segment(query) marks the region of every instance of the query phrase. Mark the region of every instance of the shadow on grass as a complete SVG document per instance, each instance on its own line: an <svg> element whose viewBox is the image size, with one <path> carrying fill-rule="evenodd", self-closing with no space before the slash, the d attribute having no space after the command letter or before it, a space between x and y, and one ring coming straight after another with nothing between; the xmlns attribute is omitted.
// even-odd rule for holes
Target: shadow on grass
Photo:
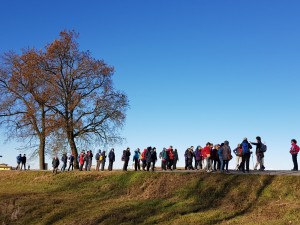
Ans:
<svg viewBox="0 0 300 225"><path fill-rule="evenodd" d="M211 220L211 223L218 223L223 221L232 219L236 217L245 215L246 213L250 213L253 209L255 204L258 200L262 194L265 189L270 185L271 185L273 180L274 180L274 176L265 176L262 184L257 190L255 196L255 198L247 204L247 206L243 209L234 213L231 215L224 218L219 219L215 219Z"/></svg>

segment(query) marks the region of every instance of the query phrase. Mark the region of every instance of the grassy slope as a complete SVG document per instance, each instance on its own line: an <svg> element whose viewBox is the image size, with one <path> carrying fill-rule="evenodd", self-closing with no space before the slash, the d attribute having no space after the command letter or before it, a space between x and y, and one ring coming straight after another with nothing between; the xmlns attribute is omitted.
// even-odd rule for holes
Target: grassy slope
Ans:
<svg viewBox="0 0 300 225"><path fill-rule="evenodd" d="M208 174L200 173L157 173L135 172L73 172L54 175L50 172L33 172L2 171L0 175L0 224L134 224L279 224L300 224L300 202L299 197L300 177L276 176L242 175Z"/></svg>

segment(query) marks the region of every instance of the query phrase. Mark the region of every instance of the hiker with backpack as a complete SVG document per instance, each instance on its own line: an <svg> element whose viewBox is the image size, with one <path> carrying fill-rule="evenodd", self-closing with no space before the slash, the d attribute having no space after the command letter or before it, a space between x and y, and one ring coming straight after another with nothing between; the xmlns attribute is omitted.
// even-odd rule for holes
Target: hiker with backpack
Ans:
<svg viewBox="0 0 300 225"><path fill-rule="evenodd" d="M69 164L68 171L69 171L71 167L73 171L74 167L74 160L75 158L73 153L71 153L71 155L69 157Z"/></svg>
<svg viewBox="0 0 300 225"><path fill-rule="evenodd" d="M16 158L17 162L17 165L16 170L21 169L20 166L20 165L22 161L22 157L20 153Z"/></svg>
<svg viewBox="0 0 300 225"><path fill-rule="evenodd" d="M128 146L127 149L123 151L123 156L124 160L123 171L127 171L128 163L130 158L131 152L130 154L130 149Z"/></svg>
<svg viewBox="0 0 300 225"><path fill-rule="evenodd" d="M188 147L187 156L187 168L190 170L194 170L193 165L192 165L194 154L193 147L192 145L189 149Z"/></svg>
<svg viewBox="0 0 300 225"><path fill-rule="evenodd" d="M115 161L115 156L114 149L113 147L110 151L108 156L109 162L108 170L111 171L113 170L113 164Z"/></svg>
<svg viewBox="0 0 300 225"><path fill-rule="evenodd" d="M177 149L175 149L173 154L174 156L173 166L173 170L176 170L177 169L176 165L177 167L177 162L179 161L179 157L178 154Z"/></svg>
<svg viewBox="0 0 300 225"><path fill-rule="evenodd" d="M58 157L56 156L55 156L52 161L53 173L57 174L58 167L60 162L59 161Z"/></svg>
<svg viewBox="0 0 300 225"><path fill-rule="evenodd" d="M197 147L194 152L195 160L195 169L200 170L198 169L202 169L201 153L202 146L201 148L201 146L197 146Z"/></svg>
<svg viewBox="0 0 300 225"><path fill-rule="evenodd" d="M149 170L151 165L152 159L151 154L152 148L150 147L148 147L146 151L146 167L148 172Z"/></svg>
<svg viewBox="0 0 300 225"><path fill-rule="evenodd" d="M84 150L82 151L81 152L79 156L79 171L82 171L83 169L84 163L85 159L84 161L85 157L85 151Z"/></svg>
<svg viewBox="0 0 300 225"><path fill-rule="evenodd" d="M101 150L99 149L95 156L96 162L96 171L99 171L100 163L100 158Z"/></svg>
<svg viewBox="0 0 300 225"><path fill-rule="evenodd" d="M173 148L171 145L168 151L169 156L168 169L172 170L174 161L174 155Z"/></svg>
<svg viewBox="0 0 300 225"><path fill-rule="evenodd" d="M254 169L255 170L257 170L258 165L260 165L260 169L258 170L263 171L265 169L264 162L264 152L266 152L266 145L264 145L261 141L261 137L257 136L256 138L257 142L251 142L249 143L256 146L256 157L257 161L255 166Z"/></svg>
<svg viewBox="0 0 300 225"><path fill-rule="evenodd" d="M100 155L100 158L99 158L101 166L101 171L104 171L106 159L107 155L106 156L106 151L102 151Z"/></svg>
<svg viewBox="0 0 300 225"><path fill-rule="evenodd" d="M189 148L187 148L184 154L185 160L185 170L187 170L188 166L188 156Z"/></svg>
<svg viewBox="0 0 300 225"><path fill-rule="evenodd" d="M252 153L250 150L252 149L252 145L248 142L247 138L244 138L242 144L241 142L242 150L242 165L241 165L243 173L245 173L245 169L247 173L251 172L249 170L250 157Z"/></svg>
<svg viewBox="0 0 300 225"><path fill-rule="evenodd" d="M161 163L161 167L163 171L166 171L167 167L167 155L166 148L163 148L162 152L160 153L161 159L162 160Z"/></svg>
<svg viewBox="0 0 300 225"><path fill-rule="evenodd" d="M211 155L211 144L208 142L207 142L205 147L203 148L202 153L202 154L204 158L206 163L205 168L207 172L211 172L211 165L210 161Z"/></svg>
<svg viewBox="0 0 300 225"><path fill-rule="evenodd" d="M63 164L61 168L61 171L64 172L66 168L67 164L67 154L65 153L63 153L61 160Z"/></svg>
<svg viewBox="0 0 300 225"><path fill-rule="evenodd" d="M166 151L167 154L166 155L167 159L166 157L167 164L165 165L167 165L167 169L168 169L172 170L171 166L170 157L170 151L172 147L171 145Z"/></svg>
<svg viewBox="0 0 300 225"><path fill-rule="evenodd" d="M23 166L24 168L25 171L26 169L26 158L27 160L26 155L25 153L21 158L21 171Z"/></svg>
<svg viewBox="0 0 300 225"><path fill-rule="evenodd" d="M152 148L150 152L151 154L151 168L152 172L153 172L155 168L155 164L157 160L157 156L156 149L155 147L153 148ZM148 168L147 169L148 171Z"/></svg>
<svg viewBox="0 0 300 225"><path fill-rule="evenodd" d="M242 158L242 148L240 143L239 145L238 143L237 148L236 147L233 151L236 156L236 168L234 169L239 170L243 169L242 168L241 166Z"/></svg>
<svg viewBox="0 0 300 225"><path fill-rule="evenodd" d="M218 151L218 147L219 149L218 145L214 145L213 149L211 151L211 156L213 168L213 171L217 171L220 167Z"/></svg>
<svg viewBox="0 0 300 225"><path fill-rule="evenodd" d="M140 150L138 147L134 152L133 159L135 171L140 170Z"/></svg>
<svg viewBox="0 0 300 225"><path fill-rule="evenodd" d="M228 141L224 141L224 145L221 147L220 152L221 155L223 160L223 165L221 169L221 172L224 172L229 173L228 166L229 162L231 159L232 158L231 153L231 149L229 145L229 142Z"/></svg>
<svg viewBox="0 0 300 225"><path fill-rule="evenodd" d="M298 169L297 156L300 149L298 145L297 146L297 141L294 139L292 139L291 142L290 154L292 155L293 164L294 166L292 170L293 171L298 171Z"/></svg>
<svg viewBox="0 0 300 225"><path fill-rule="evenodd" d="M143 149L145 150L141 153L140 159L142 162L142 168L144 172L146 169L145 170L146 166L146 157L147 149Z"/></svg>

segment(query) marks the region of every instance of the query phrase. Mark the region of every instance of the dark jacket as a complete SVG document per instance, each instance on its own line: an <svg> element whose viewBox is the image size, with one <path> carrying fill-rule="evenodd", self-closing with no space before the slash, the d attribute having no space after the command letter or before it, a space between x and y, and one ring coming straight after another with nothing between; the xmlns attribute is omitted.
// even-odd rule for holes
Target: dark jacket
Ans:
<svg viewBox="0 0 300 225"><path fill-rule="evenodd" d="M146 154L146 162L148 163L152 162L152 160L151 151L153 150L147 149Z"/></svg>
<svg viewBox="0 0 300 225"><path fill-rule="evenodd" d="M252 146L247 140L243 140L242 144L241 142L242 151L243 155L249 153L250 153L251 148L252 150ZM245 149L244 146L248 146L248 149Z"/></svg>
<svg viewBox="0 0 300 225"><path fill-rule="evenodd" d="M173 152L174 158L174 162L177 162L179 160L178 155L178 154L177 150L174 150Z"/></svg>
<svg viewBox="0 0 300 225"><path fill-rule="evenodd" d="M218 160L219 159L218 150L214 148L214 149L211 150L211 159L214 160Z"/></svg>
<svg viewBox="0 0 300 225"><path fill-rule="evenodd" d="M251 142L251 144L256 146L256 155L258 156L262 156L263 154L263 152L261 150L261 143L262 145L261 141L256 142L258 143Z"/></svg>
<svg viewBox="0 0 300 225"><path fill-rule="evenodd" d="M62 159L61 157L62 162L66 164L67 162L67 155L65 154L63 154Z"/></svg>
<svg viewBox="0 0 300 225"><path fill-rule="evenodd" d="M109 153L108 158L109 156L109 160L114 162L115 160L115 155L114 151L111 150Z"/></svg>
<svg viewBox="0 0 300 225"><path fill-rule="evenodd" d="M125 150L124 155L124 159L125 161L129 161L130 157L131 154L129 150Z"/></svg>
<svg viewBox="0 0 300 225"><path fill-rule="evenodd" d="M102 158L102 162L106 162L106 156L107 158L106 153L105 150L104 152L103 150L101 154Z"/></svg>
<svg viewBox="0 0 300 225"><path fill-rule="evenodd" d="M152 162L156 162L157 160L157 152L153 150L151 150L151 160Z"/></svg>
<svg viewBox="0 0 300 225"><path fill-rule="evenodd" d="M58 158L53 158L52 164L53 168L57 168L59 166L59 162L60 163Z"/></svg>

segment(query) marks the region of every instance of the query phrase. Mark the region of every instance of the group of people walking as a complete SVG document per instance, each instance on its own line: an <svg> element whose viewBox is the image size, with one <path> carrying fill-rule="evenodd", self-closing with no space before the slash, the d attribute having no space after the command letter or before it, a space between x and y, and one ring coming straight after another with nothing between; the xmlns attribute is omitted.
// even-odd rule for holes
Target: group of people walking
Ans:
<svg viewBox="0 0 300 225"><path fill-rule="evenodd" d="M253 170L257 170L257 167L260 166L259 170L264 170L264 154L268 148L261 142L261 138L256 136L256 142L250 142L244 137L243 141L232 151L228 141L224 141L224 143L214 145L208 141L203 149L200 145L194 151L194 146L192 146L185 151L185 169L195 169L200 170L202 169L208 172L219 171L228 173L230 171L228 169L229 161L233 159L232 153L234 153L236 157L236 165L235 169L238 170L249 173L249 167L252 145L256 146L255 156L256 155L257 162ZM193 159L194 161L194 168L193 165Z"/></svg>
<svg viewBox="0 0 300 225"><path fill-rule="evenodd" d="M264 161L265 153L267 150L267 146L262 143L261 137L257 136L256 138L256 142L249 142L246 137L232 151L228 141L224 141L224 143L214 145L208 141L204 147L198 146L194 149L194 146L187 148L184 154L185 164L185 170L204 170L207 172L219 171L228 173L229 162L233 159L233 153L236 158L235 169L244 172L249 172L250 158L253 152L252 149L255 146L256 163L253 170L265 170ZM146 171L154 171L158 158L161 160L161 170L164 171L177 169L177 165L179 158L177 149L173 149L173 145L168 148L164 148L158 155L155 147L147 147L142 151L138 147L134 152L132 156L133 166L135 171L141 170ZM114 148L112 148L107 155L106 150L100 151L99 149L95 156L96 163L95 168L96 171L104 171L106 162L108 158L108 169L109 171L113 170L113 165L115 161L115 155ZM90 171L92 167L93 156L94 156L91 150L87 151L88 152L83 151L78 155L79 169L80 170ZM291 143L290 153L292 156L293 166L292 171L298 171L298 167L297 156L300 150L296 140L292 138ZM69 162L68 171L73 170L75 157L72 153L69 157L65 152L61 158L62 165L61 167L61 171L66 171L68 160ZM131 154L129 146L127 149L123 151L121 159L123 162L123 170L127 172ZM20 153L17 157L17 170L26 170L26 154L22 155ZM55 156L52 161L53 173L57 173L60 163L58 156Z"/></svg>
<svg viewBox="0 0 300 225"><path fill-rule="evenodd" d="M264 155L267 149L266 145L262 143L260 136L256 137L256 142L249 142L246 138L232 151L228 141L224 141L224 143L214 145L208 141L204 147L198 146L194 149L194 146L187 148L184 154L185 164L185 170L204 170L207 172L219 171L229 173L228 167L234 153L236 157L236 164L235 169L245 172L249 172L249 167L252 145L256 146L255 154L256 156L257 162L254 169L264 170ZM178 151L171 146L168 148L164 148L161 152L157 153L156 148L151 146L146 148L142 151L138 147L132 154L129 147L123 151L121 159L123 162L123 170L127 172L131 156L132 156L133 166L135 171L141 170L146 171L155 171L157 160L161 159L161 170L164 171L177 169L177 164L179 160ZM108 159L108 170L113 170L113 165L115 161L115 155L114 148L112 148L107 155L105 150L99 150L95 155L96 164L94 169L97 171L105 169L106 160ZM78 155L79 170L91 171L92 163L94 155L91 150L87 151L88 152L83 151ZM73 170L75 157L71 154L68 158L65 152L61 157L62 164L61 171L65 171L67 166L67 161L69 158L69 164L68 171ZM54 157L52 162L53 170L56 174L59 164L58 156Z"/></svg>

